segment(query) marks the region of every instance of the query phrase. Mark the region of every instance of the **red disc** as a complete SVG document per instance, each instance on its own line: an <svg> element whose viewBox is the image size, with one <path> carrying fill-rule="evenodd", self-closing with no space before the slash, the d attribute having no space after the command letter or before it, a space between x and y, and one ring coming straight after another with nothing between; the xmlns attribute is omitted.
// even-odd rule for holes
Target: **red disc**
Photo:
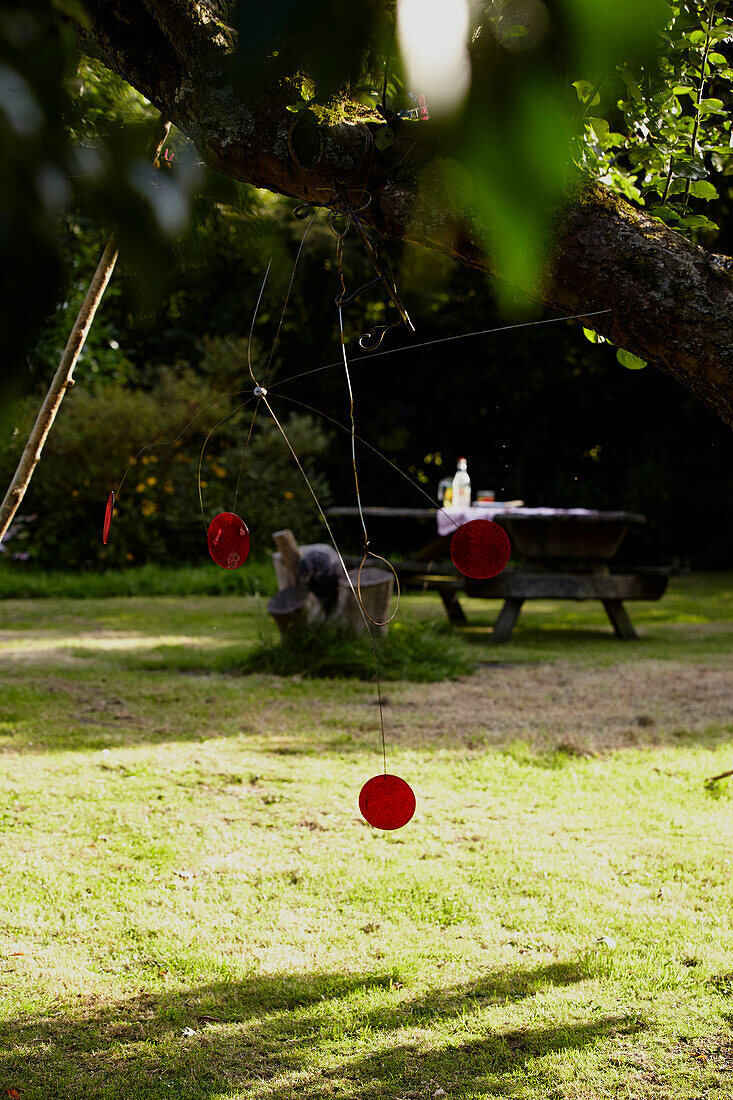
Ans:
<svg viewBox="0 0 733 1100"><path fill-rule="evenodd" d="M511 550L510 540L501 526L487 519L476 519L461 525L455 532L451 540L450 549L451 558L456 568L465 575L473 579L481 580L493 577L502 571L509 561Z"/></svg>
<svg viewBox="0 0 733 1100"><path fill-rule="evenodd" d="M243 520L232 512L225 512L216 516L212 521L208 529L207 540L210 553L214 561L223 568L230 569L237 569L246 561L250 548L250 539L247 527Z"/></svg>
<svg viewBox="0 0 733 1100"><path fill-rule="evenodd" d="M108 498L106 506L103 524L102 541L105 546L108 540L113 513L115 496L114 495L114 491L111 491Z"/></svg>
<svg viewBox="0 0 733 1100"><path fill-rule="evenodd" d="M380 774L367 781L361 789L359 797L359 807L363 817L373 827L384 830L395 830L404 826L412 819L416 806L415 796L409 784L399 777L391 774Z"/></svg>

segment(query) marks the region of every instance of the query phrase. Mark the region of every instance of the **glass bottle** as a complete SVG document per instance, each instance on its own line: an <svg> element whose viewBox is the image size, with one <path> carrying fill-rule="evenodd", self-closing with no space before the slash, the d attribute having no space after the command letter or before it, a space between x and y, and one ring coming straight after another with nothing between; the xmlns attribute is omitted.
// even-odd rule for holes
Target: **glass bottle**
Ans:
<svg viewBox="0 0 733 1100"><path fill-rule="evenodd" d="M454 476L453 481L452 508L457 509L468 509L471 505L471 485L470 478L467 472L467 465L465 457L460 457L458 460L457 470Z"/></svg>

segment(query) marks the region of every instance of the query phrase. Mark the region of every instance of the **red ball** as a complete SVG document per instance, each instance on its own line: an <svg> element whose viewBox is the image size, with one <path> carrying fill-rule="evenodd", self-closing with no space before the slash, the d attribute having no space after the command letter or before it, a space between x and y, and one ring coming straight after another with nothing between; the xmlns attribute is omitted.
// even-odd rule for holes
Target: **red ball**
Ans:
<svg viewBox="0 0 733 1100"><path fill-rule="evenodd" d="M473 579L481 580L493 577L502 571L508 563L511 552L510 540L501 526L487 519L476 519L461 525L452 536L450 547L451 558L456 568L465 575Z"/></svg>
<svg viewBox="0 0 733 1100"><path fill-rule="evenodd" d="M413 817L416 806L415 795L408 783L399 777L391 774L380 774L367 781L361 789L359 797L359 807L363 817L373 827L384 830L394 830L405 826Z"/></svg>
<svg viewBox="0 0 733 1100"><path fill-rule="evenodd" d="M108 498L106 506L103 524L102 541L105 546L108 540L113 513L115 496L114 495L114 491L111 491Z"/></svg>
<svg viewBox="0 0 733 1100"><path fill-rule="evenodd" d="M250 539L247 527L243 520L235 514L230 512L224 512L216 516L212 521L208 529L207 540L210 553L214 561L223 568L230 569L239 568L247 559L250 548Z"/></svg>

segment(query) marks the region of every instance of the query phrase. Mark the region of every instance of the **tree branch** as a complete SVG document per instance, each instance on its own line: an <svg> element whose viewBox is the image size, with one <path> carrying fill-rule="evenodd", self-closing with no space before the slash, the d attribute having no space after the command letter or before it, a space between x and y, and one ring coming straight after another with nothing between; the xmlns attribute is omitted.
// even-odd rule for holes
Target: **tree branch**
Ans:
<svg viewBox="0 0 733 1100"><path fill-rule="evenodd" d="M349 102L348 117L337 110L293 115L285 109L293 94L281 80L244 98L230 77L230 40L203 0L87 0L93 24L90 38L101 46L97 55L157 104L189 136L209 166L236 179L319 205L331 203L344 193L361 213L362 220L387 237L410 240L443 252L463 264L487 271L489 265L478 233L455 206L446 183L446 157L430 124L395 123L395 143L383 152L374 145L374 135L383 123L376 114ZM733 425L733 275L729 261L702 249L597 184L579 185L554 225L554 249L547 268L543 297L546 304L572 315L609 308L612 312L588 325L675 378L727 422ZM129 25L141 12L146 22L143 38Z"/></svg>

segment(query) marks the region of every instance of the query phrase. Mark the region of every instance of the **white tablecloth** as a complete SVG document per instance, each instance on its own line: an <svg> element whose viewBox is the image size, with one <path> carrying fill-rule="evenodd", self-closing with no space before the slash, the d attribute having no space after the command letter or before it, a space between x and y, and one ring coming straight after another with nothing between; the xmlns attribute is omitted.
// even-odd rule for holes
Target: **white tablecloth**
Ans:
<svg viewBox="0 0 733 1100"><path fill-rule="evenodd" d="M500 501L483 506L474 506L464 509L439 509L437 513L437 524L438 534L442 536L450 534L459 526L471 520L480 519L493 519L497 514L545 517L550 516L586 516L598 514L593 510L579 508L573 509L560 509L545 507L530 508L524 507L507 508Z"/></svg>

